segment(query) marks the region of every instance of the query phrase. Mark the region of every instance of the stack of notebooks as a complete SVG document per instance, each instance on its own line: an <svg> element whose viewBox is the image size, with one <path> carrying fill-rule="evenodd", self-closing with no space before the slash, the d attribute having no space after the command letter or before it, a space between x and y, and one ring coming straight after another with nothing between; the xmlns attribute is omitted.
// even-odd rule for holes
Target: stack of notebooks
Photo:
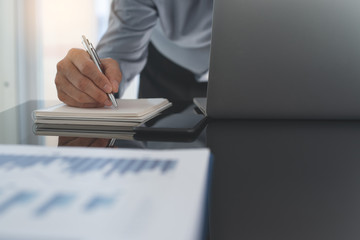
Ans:
<svg viewBox="0 0 360 240"><path fill-rule="evenodd" d="M74 136L91 137L115 137L119 135L133 136L132 132L135 127L153 118L172 105L167 99L158 98L152 99L117 99L118 107L90 108L77 108L68 106L64 104L60 104L49 108L37 110L33 111L34 127L34 133L38 135Z"/></svg>

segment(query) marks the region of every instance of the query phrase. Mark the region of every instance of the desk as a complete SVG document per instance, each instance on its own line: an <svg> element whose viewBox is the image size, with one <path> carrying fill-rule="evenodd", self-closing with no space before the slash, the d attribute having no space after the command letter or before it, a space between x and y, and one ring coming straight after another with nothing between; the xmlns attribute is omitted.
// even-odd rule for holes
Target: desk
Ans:
<svg viewBox="0 0 360 240"><path fill-rule="evenodd" d="M211 186L209 214L209 239L223 240L230 239L274 239L278 240L317 239L360 239L360 122L355 121L218 121L212 120L194 142L152 142L122 141L124 147L169 148L199 147L208 146L215 156ZM31 114L32 110L43 106L44 102L28 102L17 107L0 113L1 144L21 144L42 145L48 142L46 138L35 136L31 129L32 123Z"/></svg>

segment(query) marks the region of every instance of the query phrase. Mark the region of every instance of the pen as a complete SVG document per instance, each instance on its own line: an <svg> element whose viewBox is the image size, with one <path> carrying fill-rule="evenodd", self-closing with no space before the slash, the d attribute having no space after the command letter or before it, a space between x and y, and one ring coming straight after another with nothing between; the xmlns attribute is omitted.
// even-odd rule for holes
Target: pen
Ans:
<svg viewBox="0 0 360 240"><path fill-rule="evenodd" d="M104 74L103 69L103 67L99 57L95 49L90 41L83 35L82 36L82 43L86 51L87 51L91 58L93 60L100 72ZM117 108L118 106L118 105L113 94L111 93L107 93L107 94L113 105L113 106Z"/></svg>
<svg viewBox="0 0 360 240"><path fill-rule="evenodd" d="M116 138L112 138L109 142L107 146L108 147L114 147L116 140Z"/></svg>

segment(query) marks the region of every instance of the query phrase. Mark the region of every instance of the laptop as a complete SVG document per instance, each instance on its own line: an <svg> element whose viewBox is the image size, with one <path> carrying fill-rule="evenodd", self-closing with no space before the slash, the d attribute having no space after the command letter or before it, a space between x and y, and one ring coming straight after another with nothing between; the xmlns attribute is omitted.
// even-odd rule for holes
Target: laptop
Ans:
<svg viewBox="0 0 360 240"><path fill-rule="evenodd" d="M332 1L314 0L295 1L281 0L214 0L213 27L207 100L201 99L195 99L195 103L206 112L209 117L216 118L239 119L360 119L360 16L359 12L360 1L350 0L336 0Z"/></svg>

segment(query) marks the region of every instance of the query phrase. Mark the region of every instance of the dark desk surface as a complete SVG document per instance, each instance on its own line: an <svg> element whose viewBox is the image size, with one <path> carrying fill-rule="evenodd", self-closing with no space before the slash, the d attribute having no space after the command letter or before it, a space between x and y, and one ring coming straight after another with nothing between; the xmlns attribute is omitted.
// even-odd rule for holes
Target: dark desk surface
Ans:
<svg viewBox="0 0 360 240"><path fill-rule="evenodd" d="M216 121L212 120L196 140L191 142L121 141L117 146L145 148L180 148L209 147L215 156L214 162L210 197L209 222L209 239L257 239L295 240L306 239L360 239L360 121ZM31 114L32 110L43 107L43 102L30 102L0 113L0 144L58 145L57 137L41 137L33 135Z"/></svg>

